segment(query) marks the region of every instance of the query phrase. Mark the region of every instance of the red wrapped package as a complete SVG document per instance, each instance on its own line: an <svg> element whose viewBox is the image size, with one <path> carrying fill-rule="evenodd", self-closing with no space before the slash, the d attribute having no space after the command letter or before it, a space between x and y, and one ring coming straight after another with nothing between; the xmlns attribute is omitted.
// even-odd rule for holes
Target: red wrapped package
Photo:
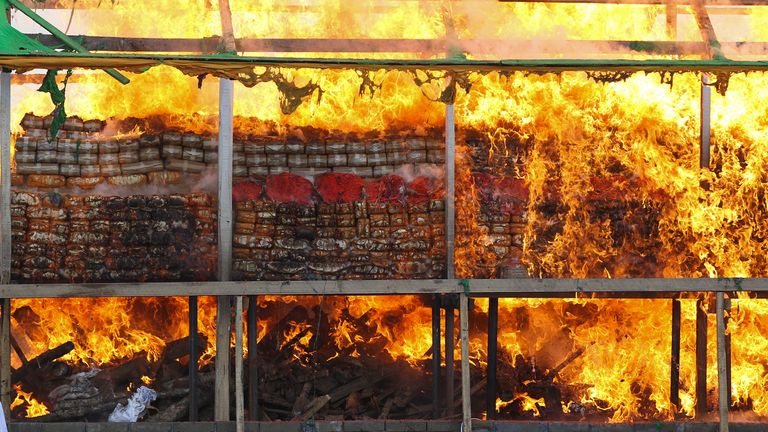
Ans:
<svg viewBox="0 0 768 432"><path fill-rule="evenodd" d="M500 199L505 200L514 199L520 201L528 201L529 197L529 190L524 180L512 178L504 178L500 179L497 179L495 183L495 190L494 194Z"/></svg>
<svg viewBox="0 0 768 432"><path fill-rule="evenodd" d="M403 178L395 175L387 175L369 182L365 187L367 200L371 202L389 202L401 200L405 194L405 182Z"/></svg>
<svg viewBox="0 0 768 432"><path fill-rule="evenodd" d="M480 172L472 172L471 177L477 189L479 197L482 201L487 201L493 198L494 190L494 184L496 183L496 179L492 175Z"/></svg>
<svg viewBox="0 0 768 432"><path fill-rule="evenodd" d="M234 202L238 202L254 200L258 200L260 197L263 189L262 185L254 182L248 181L242 181L236 182L233 186L233 198Z"/></svg>
<svg viewBox="0 0 768 432"><path fill-rule="evenodd" d="M407 184L406 188L409 202L420 202L432 199L437 199L441 197L443 190L443 185L440 179L431 177L419 176Z"/></svg>
<svg viewBox="0 0 768 432"><path fill-rule="evenodd" d="M325 203L338 203L360 201L364 183L361 177L353 174L341 173L325 173L315 178L315 187Z"/></svg>
<svg viewBox="0 0 768 432"><path fill-rule="evenodd" d="M303 177L286 172L281 174L268 176L266 182L266 194L272 200L279 202L293 202L305 205L312 203L313 186L311 182Z"/></svg>

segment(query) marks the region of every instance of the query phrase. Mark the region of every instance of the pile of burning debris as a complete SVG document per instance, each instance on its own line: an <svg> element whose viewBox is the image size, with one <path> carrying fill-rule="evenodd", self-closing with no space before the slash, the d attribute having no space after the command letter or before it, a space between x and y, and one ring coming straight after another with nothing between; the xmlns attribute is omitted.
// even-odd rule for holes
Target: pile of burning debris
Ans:
<svg viewBox="0 0 768 432"><path fill-rule="evenodd" d="M216 224L217 213L214 200L205 193L143 196L111 197L87 195L63 195L56 193L12 192L12 279L21 282L112 282L209 280L215 273L217 255Z"/></svg>

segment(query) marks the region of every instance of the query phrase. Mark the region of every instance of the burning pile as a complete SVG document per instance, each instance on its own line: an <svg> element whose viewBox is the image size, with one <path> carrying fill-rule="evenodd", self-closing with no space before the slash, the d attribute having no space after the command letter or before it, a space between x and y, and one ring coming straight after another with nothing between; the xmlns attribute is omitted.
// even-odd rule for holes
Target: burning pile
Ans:
<svg viewBox="0 0 768 432"><path fill-rule="evenodd" d="M214 275L216 259L216 206L209 195L201 193L185 195L111 197L49 193L14 192L12 196L12 275L16 282L110 282L208 280Z"/></svg>
<svg viewBox="0 0 768 432"><path fill-rule="evenodd" d="M366 279L441 278L445 273L444 204L441 185L434 179L419 176L408 184L399 176L391 175L367 181L354 174L328 173L316 177L314 185L305 178L292 174L284 173L267 177L265 184L241 183L235 186L235 204L234 269L239 278L249 280Z"/></svg>
<svg viewBox="0 0 768 432"><path fill-rule="evenodd" d="M15 156L16 166L14 185L45 188L77 187L83 189L90 189L106 181L109 185L118 186L139 185L148 183L159 184L178 184L185 174L199 174L218 163L217 139L196 134L167 131L158 135L147 133L122 137L109 137L104 134L105 122L92 120L84 121L76 117L67 118L55 139L48 139L51 117L42 118L27 114L21 123L26 133L17 139Z"/></svg>
<svg viewBox="0 0 768 432"><path fill-rule="evenodd" d="M444 140L413 138L405 140L400 139L384 140L356 140L349 142L333 140L313 140L308 143L267 138L251 138L246 141L235 141L233 151L233 177L259 177L286 172L304 176L310 176L329 171L356 175L367 178L378 177L392 173L402 166L408 164L440 164L444 162Z"/></svg>

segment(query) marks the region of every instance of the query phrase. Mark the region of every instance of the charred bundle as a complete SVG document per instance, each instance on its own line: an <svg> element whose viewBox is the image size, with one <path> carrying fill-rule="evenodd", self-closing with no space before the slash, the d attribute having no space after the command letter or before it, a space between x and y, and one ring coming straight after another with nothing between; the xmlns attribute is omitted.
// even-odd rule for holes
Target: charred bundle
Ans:
<svg viewBox="0 0 768 432"><path fill-rule="evenodd" d="M39 283L52 282L118 282L208 280L214 275L216 259L216 208L210 196L201 193L185 195L112 197L42 193L14 192L12 196L12 275L14 281Z"/></svg>
<svg viewBox="0 0 768 432"><path fill-rule="evenodd" d="M441 278L445 271L444 206L441 188L431 179L419 178L408 184L398 176L386 176L366 183L358 176L347 174L326 174L316 177L314 185L302 177L286 173L268 177L263 191L259 185L241 184L236 186L236 203L234 247L234 270L241 279L252 280L258 279L275 280Z"/></svg>
<svg viewBox="0 0 768 432"><path fill-rule="evenodd" d="M261 177L288 172L303 176L313 176L321 173L330 172L353 174L367 178L391 174L402 165L439 164L444 163L444 144L443 140L417 138L344 142L328 140L314 140L308 143L275 139L271 140L262 138L234 142L233 177Z"/></svg>
<svg viewBox="0 0 768 432"><path fill-rule="evenodd" d="M544 192L544 198L535 208L536 216L531 228L536 234L530 245L531 264L545 276L572 276L572 270L566 267L552 266L552 262L569 262L577 258L587 272L586 277L605 277L606 273L614 277L657 277L661 275L656 256L661 247L658 232L663 203L667 199L657 191L648 200L638 196L636 192L648 188L638 180L619 175L609 177L589 178L591 191L586 192L579 208L571 209L563 202L556 184ZM571 235L581 246L579 251L552 248L553 241L563 235L570 218L572 224L577 223L584 228Z"/></svg>
<svg viewBox="0 0 768 432"><path fill-rule="evenodd" d="M87 190L105 182L114 186L125 186L147 184L173 184L181 182L183 176L198 175L217 164L217 142L215 138L189 133L170 131L157 135L149 134L121 137L109 137L104 134L104 121L83 121L78 118L68 118L54 139L49 138L50 119L27 115L21 123L26 133L16 140L16 167L14 184L20 186L25 184L30 187L49 188L76 187Z"/></svg>

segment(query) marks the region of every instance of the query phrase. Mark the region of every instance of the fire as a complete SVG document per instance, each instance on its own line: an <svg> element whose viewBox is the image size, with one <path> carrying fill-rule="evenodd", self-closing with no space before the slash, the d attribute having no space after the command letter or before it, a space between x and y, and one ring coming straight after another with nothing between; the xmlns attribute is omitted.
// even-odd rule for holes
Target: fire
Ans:
<svg viewBox="0 0 768 432"><path fill-rule="evenodd" d="M620 82L599 83L582 73L540 75L471 74L471 92L459 91L456 107L459 136L457 152L457 232L456 269L458 277L487 277L502 265L519 264L533 277L759 277L768 274L765 189L768 152L763 108L768 74L731 77L727 95L713 95L713 157L710 171L698 167L699 75L682 73L666 84L656 75L636 74ZM551 368L575 350L583 350L557 377L574 409L601 413L610 421L674 418L669 401L669 317L667 300L501 300L501 321L510 327L500 333L500 349L510 356L521 355L534 369ZM496 2L398 2L388 5L327 0L290 6L269 2L247 2L233 1L237 37L446 38L450 21L461 39L554 38L545 44L554 50L565 45L562 36L573 39L665 39L664 6L515 4ZM304 134L337 130L359 137L394 133L406 136L434 134L445 122L445 106L426 98L409 73L373 71L362 80L360 71L278 70L297 88L315 82L323 91L321 100L314 92L290 115L283 112L276 83L260 84L252 89L236 85L234 126L238 134L310 138ZM334 350L328 358L384 355L388 360L404 359L415 368L429 358L431 346L431 305L419 296L297 298L259 297L258 341L276 334L276 349L290 344L293 357L305 362L316 347L319 326L330 325ZM82 367L114 363L142 352L156 360L166 343L188 334L186 298L14 300L14 334L28 359L67 341L75 342L75 350L63 360ZM67 112L86 118L118 121L130 117L160 117L165 127L215 134L218 90L214 79L196 80L164 66L142 74L128 74L133 84L123 87L100 72L78 72L67 89ZM219 33L218 12L199 0L180 8L173 2L156 2L149 11L143 2L123 1L94 10L77 9L87 34L166 37L200 37ZM751 408L758 415L768 415L764 345L766 302L741 298L733 302L730 331L733 337L733 390L737 405ZM514 264L497 252L493 227L477 218L486 203L467 137L474 134L489 144L486 175L525 186L521 255ZM681 383L681 414L694 415L694 300L683 300ZM633 205L620 221L646 216L652 222L643 227L630 223L619 242L615 220L595 216L584 205L606 195ZM53 108L46 95L35 93L36 84L14 85L12 124L17 126L26 112L47 115ZM199 327L209 340L199 363L209 364L214 355L214 299L202 298ZM472 366L483 367L486 361L485 334L472 327ZM27 417L47 414L47 408L18 387L14 406L27 404ZM522 411L539 415L544 399L524 393L510 395ZM699 40L690 16L681 19L679 40ZM651 240L655 256L636 254L635 245ZM758 31L766 16L756 7L748 19ZM491 47L464 47L471 57L482 58ZM476 317L487 311L487 301L477 300ZM558 218L554 218L542 204L558 204ZM715 364L711 360L708 382L714 386ZM91 7L101 2L80 0L77 7ZM419 53L419 57L442 57L444 53ZM710 330L709 351L714 352L714 331ZM155 26L171 20L185 25ZM297 306L302 309L293 320L289 316ZM511 406L498 400L499 410Z"/></svg>
<svg viewBox="0 0 768 432"><path fill-rule="evenodd" d="M26 405L26 413L25 417L30 418L43 416L49 414L49 411L47 407L34 398L31 392L24 392L20 386L13 386L16 393L16 397L9 407L12 410L17 407Z"/></svg>

